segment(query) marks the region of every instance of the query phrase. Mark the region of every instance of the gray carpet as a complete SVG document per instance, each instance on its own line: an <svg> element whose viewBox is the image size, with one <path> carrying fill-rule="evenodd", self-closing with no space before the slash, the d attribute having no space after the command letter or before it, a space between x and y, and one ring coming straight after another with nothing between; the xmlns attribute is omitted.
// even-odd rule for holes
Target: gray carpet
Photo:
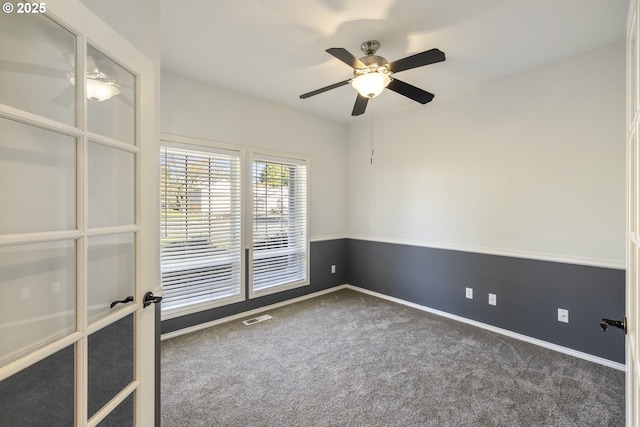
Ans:
<svg viewBox="0 0 640 427"><path fill-rule="evenodd" d="M461 323L349 290L343 290L267 312L273 319L248 326L236 321L167 340L162 342L162 427L186 426L546 426L624 426L624 373Z"/></svg>

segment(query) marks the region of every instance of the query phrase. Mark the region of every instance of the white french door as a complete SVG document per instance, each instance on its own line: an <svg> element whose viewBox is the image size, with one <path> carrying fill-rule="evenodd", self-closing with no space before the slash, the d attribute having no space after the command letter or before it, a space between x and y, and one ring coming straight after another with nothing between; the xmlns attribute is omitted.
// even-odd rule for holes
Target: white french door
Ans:
<svg viewBox="0 0 640 427"><path fill-rule="evenodd" d="M640 350L638 346L640 342L640 317L638 313L640 306L640 292L638 292L640 280L640 148L638 143L640 135L640 118L638 104L640 100L640 81L638 61L640 56L638 52L638 20L639 16L638 0L631 0L628 19L627 36L627 175L627 204L628 208L627 243L626 317L626 364L627 426L640 427Z"/></svg>
<svg viewBox="0 0 640 427"><path fill-rule="evenodd" d="M159 292L155 187L157 146L153 63L76 0L59 0L42 3L5 3L0 18L0 425L150 426L154 424L155 306L145 307L145 293Z"/></svg>

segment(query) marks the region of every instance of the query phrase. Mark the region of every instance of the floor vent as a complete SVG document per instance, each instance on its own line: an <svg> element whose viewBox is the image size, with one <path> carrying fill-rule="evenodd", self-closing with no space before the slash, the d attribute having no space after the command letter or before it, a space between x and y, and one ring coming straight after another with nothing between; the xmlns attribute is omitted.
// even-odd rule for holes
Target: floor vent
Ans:
<svg viewBox="0 0 640 427"><path fill-rule="evenodd" d="M244 324L248 326L253 324L268 320L272 318L272 316L268 315L264 315L260 316L243 321Z"/></svg>

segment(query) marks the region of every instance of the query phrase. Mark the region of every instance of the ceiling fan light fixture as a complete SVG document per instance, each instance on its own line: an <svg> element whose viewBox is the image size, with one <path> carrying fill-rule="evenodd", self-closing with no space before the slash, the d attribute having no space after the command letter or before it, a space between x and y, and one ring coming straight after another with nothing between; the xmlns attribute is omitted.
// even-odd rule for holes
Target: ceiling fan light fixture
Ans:
<svg viewBox="0 0 640 427"><path fill-rule="evenodd" d="M387 73L381 70L380 71L368 72L356 76L351 82L352 87L357 90L360 95L364 97L371 98L378 96L389 84L391 81L388 71Z"/></svg>
<svg viewBox="0 0 640 427"><path fill-rule="evenodd" d="M109 83L94 79L87 78L87 98L91 100L99 101L103 101L107 100L116 95L120 93L119 89L115 86Z"/></svg>
<svg viewBox="0 0 640 427"><path fill-rule="evenodd" d="M87 77L87 82L86 95L89 100L98 101L104 101L109 99L119 94L120 90L114 85L109 82L105 82L95 78ZM69 80L72 85L75 85L75 77L70 73L68 76Z"/></svg>

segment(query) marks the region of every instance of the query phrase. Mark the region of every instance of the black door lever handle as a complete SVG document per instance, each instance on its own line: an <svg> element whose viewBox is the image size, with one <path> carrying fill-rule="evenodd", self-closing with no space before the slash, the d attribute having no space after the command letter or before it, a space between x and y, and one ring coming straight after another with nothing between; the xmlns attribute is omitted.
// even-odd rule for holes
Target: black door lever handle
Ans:
<svg viewBox="0 0 640 427"><path fill-rule="evenodd" d="M602 318L599 324L602 330L602 331L606 331L609 326L612 326L623 330L626 335L627 331L627 321L625 316L622 320L613 320L605 318Z"/></svg>
<svg viewBox="0 0 640 427"><path fill-rule="evenodd" d="M133 296L129 296L123 300L117 301L112 302L110 306L110 308L112 308L116 305L120 303L126 303L131 302L134 300Z"/></svg>
<svg viewBox="0 0 640 427"><path fill-rule="evenodd" d="M161 296L154 296L152 292L149 291L144 295L143 300L143 308L147 308L150 304L154 303L154 304L159 302L163 299L162 298Z"/></svg>

